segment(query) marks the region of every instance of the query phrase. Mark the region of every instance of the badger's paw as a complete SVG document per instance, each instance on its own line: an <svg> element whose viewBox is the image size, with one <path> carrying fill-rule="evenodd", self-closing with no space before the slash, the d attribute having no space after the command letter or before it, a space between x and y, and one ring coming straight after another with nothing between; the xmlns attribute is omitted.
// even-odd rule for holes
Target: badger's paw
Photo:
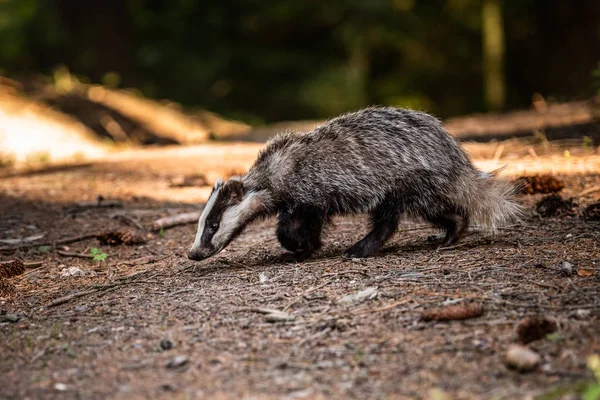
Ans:
<svg viewBox="0 0 600 400"><path fill-rule="evenodd" d="M302 262L309 258L312 253L307 251L303 251L299 252L286 252L277 256L274 262L281 263L297 263Z"/></svg>
<svg viewBox="0 0 600 400"><path fill-rule="evenodd" d="M346 250L343 254L344 259L345 258L351 259L358 258L367 258L371 256L371 252L367 251L363 246L358 245L354 245Z"/></svg>

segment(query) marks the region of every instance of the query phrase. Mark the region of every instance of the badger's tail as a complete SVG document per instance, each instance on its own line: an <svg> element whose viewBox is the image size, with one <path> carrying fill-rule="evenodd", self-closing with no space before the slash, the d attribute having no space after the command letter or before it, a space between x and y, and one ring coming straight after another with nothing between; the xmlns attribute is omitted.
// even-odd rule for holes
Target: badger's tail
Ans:
<svg viewBox="0 0 600 400"><path fill-rule="evenodd" d="M483 172L477 171L478 175L475 181L475 190L470 191L468 202L469 215L471 223L493 233L497 231L498 228L515 223L521 223L523 214L523 210L522 206L515 202L513 198L519 189L518 185L496 178L503 168L490 172Z"/></svg>

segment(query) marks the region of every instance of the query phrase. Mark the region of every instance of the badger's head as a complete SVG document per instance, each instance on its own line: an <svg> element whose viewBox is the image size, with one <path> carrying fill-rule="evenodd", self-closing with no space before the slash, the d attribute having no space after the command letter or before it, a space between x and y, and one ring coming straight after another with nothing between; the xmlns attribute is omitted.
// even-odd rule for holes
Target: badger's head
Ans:
<svg viewBox="0 0 600 400"><path fill-rule="evenodd" d="M234 238L240 234L246 225L260 214L262 207L262 202L257 192L247 191L240 177L232 177L226 183L219 179L215 184L199 220L198 228L195 240L188 254L188 259L199 261L215 255L224 249Z"/></svg>

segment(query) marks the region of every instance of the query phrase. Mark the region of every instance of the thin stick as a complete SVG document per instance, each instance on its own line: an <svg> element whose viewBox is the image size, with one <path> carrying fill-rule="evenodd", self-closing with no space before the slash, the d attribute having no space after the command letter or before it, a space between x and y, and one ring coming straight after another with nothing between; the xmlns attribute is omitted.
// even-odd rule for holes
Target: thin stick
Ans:
<svg viewBox="0 0 600 400"><path fill-rule="evenodd" d="M493 161L494 165L497 165L500 159L505 148L506 147L502 144L500 144L496 150L496 151L493 157Z"/></svg>
<svg viewBox="0 0 600 400"><path fill-rule="evenodd" d="M112 217L114 219L119 219L128 224L132 225L142 231L146 230L145 229L139 222L132 218L123 214L119 214Z"/></svg>
<svg viewBox="0 0 600 400"><path fill-rule="evenodd" d="M190 212L188 213L183 213L161 218L153 222L151 229L154 231L158 231L161 229L165 229L176 226L180 225L189 224L197 222L202 212Z"/></svg>
<svg viewBox="0 0 600 400"><path fill-rule="evenodd" d="M39 261L37 262L30 262L24 263L24 265L26 268L30 268L33 269L41 267L43 264L43 262Z"/></svg>
<svg viewBox="0 0 600 400"><path fill-rule="evenodd" d="M313 287L307 290L301 295L284 307L283 310L284 312L288 310L291 306L295 304L308 294L317 290L333 282L333 278L320 285L315 287Z"/></svg>
<svg viewBox="0 0 600 400"><path fill-rule="evenodd" d="M114 282L109 284L99 285L94 286L92 289L74 293L66 296L61 297L52 301L48 306L49 308L57 306L68 302L74 299L98 292L103 291L130 284L143 283L161 283L154 281L130 281L129 279L147 272L147 270L143 270L124 277L119 278Z"/></svg>
<svg viewBox="0 0 600 400"><path fill-rule="evenodd" d="M94 238L98 235L96 233L92 233L83 235L61 239L52 242L32 243L25 244L18 246L8 246L0 247L0 251L14 251L27 249L35 247L46 246L55 246L63 244L68 244L89 239Z"/></svg>
<svg viewBox="0 0 600 400"><path fill-rule="evenodd" d="M594 186L596 187L589 188L585 190L584 190L577 195L577 197L581 197L595 192L600 191L600 186Z"/></svg>
<svg viewBox="0 0 600 400"><path fill-rule="evenodd" d="M94 259L96 255L90 254L74 253L62 251L58 250L56 254L67 257L79 258L88 259ZM115 255L113 254L106 254L107 257Z"/></svg>
<svg viewBox="0 0 600 400"><path fill-rule="evenodd" d="M70 295L64 296L54 300L47 306L49 307L54 307L68 302L74 299L98 292L101 289L93 289L91 290L90 290L74 293Z"/></svg>
<svg viewBox="0 0 600 400"><path fill-rule="evenodd" d="M96 256L90 254L86 254L74 253L62 251L57 251L57 254L63 256L67 257L80 258L88 259L92 259Z"/></svg>

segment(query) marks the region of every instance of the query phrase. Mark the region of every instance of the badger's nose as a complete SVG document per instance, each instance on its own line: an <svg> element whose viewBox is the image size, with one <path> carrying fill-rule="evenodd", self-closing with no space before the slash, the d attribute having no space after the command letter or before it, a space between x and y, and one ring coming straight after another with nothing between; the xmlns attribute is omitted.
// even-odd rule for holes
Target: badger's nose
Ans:
<svg viewBox="0 0 600 400"><path fill-rule="evenodd" d="M196 261L198 261L202 260L202 258L196 251L192 250L188 252L188 259Z"/></svg>

